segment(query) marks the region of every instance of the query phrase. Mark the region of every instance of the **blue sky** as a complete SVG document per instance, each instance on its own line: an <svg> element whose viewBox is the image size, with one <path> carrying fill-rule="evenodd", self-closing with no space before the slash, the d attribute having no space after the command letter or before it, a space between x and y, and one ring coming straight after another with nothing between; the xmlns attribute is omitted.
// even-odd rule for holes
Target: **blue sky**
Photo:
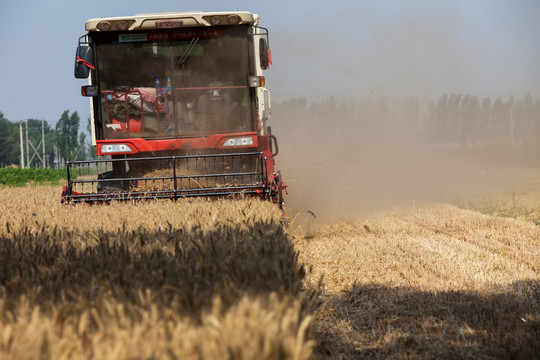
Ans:
<svg viewBox="0 0 540 360"><path fill-rule="evenodd" d="M84 22L91 18L154 12L201 10L207 11L244 10L259 13L262 26L269 28L274 64L267 73L267 85L274 101L303 96L312 102L332 95L341 100L385 96L397 98L412 95L426 101L438 99L444 93L471 93L479 96L506 97L513 95L520 98L530 91L535 98L540 98L540 0L442 0L438 1L402 0L270 1L244 0L184 1L162 0L158 2L125 0L96 0L91 2L67 0L1 0L0 6L0 110L11 122L29 118L44 119L54 124L64 110L77 111L84 122L89 116L88 99L80 97L80 87L86 81L73 78L73 60L78 37L84 34Z"/></svg>

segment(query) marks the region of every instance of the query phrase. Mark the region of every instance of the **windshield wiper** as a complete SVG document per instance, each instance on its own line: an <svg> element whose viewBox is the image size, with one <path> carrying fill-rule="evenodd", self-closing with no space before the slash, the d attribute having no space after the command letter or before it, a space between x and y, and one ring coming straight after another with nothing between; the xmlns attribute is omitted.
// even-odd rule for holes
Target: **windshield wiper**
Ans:
<svg viewBox="0 0 540 360"><path fill-rule="evenodd" d="M191 53L198 41L200 37L198 36L197 36L193 38L187 48L185 53L181 55L180 59L178 60L178 64L183 65L187 59L187 58ZM180 50L182 51L182 46L180 46Z"/></svg>

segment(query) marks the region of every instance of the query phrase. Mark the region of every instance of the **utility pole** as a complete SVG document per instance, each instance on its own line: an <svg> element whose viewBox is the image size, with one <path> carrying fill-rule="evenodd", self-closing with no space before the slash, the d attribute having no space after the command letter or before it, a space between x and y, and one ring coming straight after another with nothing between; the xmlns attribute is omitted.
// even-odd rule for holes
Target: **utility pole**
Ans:
<svg viewBox="0 0 540 360"><path fill-rule="evenodd" d="M30 167L29 148L28 133L28 119L26 119L26 161L27 159L26 164L29 169Z"/></svg>
<svg viewBox="0 0 540 360"><path fill-rule="evenodd" d="M42 160L43 168L46 168L45 148L45 139L44 132L45 120L42 120L42 144L43 156Z"/></svg>
<svg viewBox="0 0 540 360"><path fill-rule="evenodd" d="M20 121L20 156L21 168L25 169L24 153L24 149L23 134L23 130L22 121Z"/></svg>
<svg viewBox="0 0 540 360"><path fill-rule="evenodd" d="M55 167L56 169L60 169L60 156L59 151L56 145L54 145L54 155Z"/></svg>
<svg viewBox="0 0 540 360"><path fill-rule="evenodd" d="M46 121L42 120L42 138L39 143L35 146L29 139L28 130L28 120L26 120L26 141L27 155L26 153L27 161L27 165L29 168L35 156L38 158L42 164L43 169L46 165L45 154L45 148L44 125ZM30 145L33 151L30 158ZM40 146L42 150L42 155L40 152Z"/></svg>

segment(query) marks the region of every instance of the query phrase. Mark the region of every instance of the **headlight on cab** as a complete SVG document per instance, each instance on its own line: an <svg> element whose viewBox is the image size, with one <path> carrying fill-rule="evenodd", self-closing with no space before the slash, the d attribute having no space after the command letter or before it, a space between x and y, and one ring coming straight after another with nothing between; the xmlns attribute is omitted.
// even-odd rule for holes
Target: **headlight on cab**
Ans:
<svg viewBox="0 0 540 360"><path fill-rule="evenodd" d="M253 137L240 137L236 138L230 138L225 141L222 146L225 147L233 147L250 146L254 145L254 142Z"/></svg>
<svg viewBox="0 0 540 360"><path fill-rule="evenodd" d="M128 153L130 153L134 152L132 148L127 144L101 144L101 153L104 154Z"/></svg>

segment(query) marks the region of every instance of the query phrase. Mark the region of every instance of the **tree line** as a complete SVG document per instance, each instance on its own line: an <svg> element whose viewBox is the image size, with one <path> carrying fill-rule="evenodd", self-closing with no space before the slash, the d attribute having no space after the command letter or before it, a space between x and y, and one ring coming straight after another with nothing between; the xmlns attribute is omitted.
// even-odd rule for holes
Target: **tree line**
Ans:
<svg viewBox="0 0 540 360"><path fill-rule="evenodd" d="M412 141L430 143L454 143L466 146L489 143L502 144L515 143L528 143L540 141L540 100L534 100L529 93L519 100L511 96L505 100L501 97L492 100L489 96L482 99L474 95L444 94L438 100L423 104L417 97L411 96L399 101L391 100L386 97L340 101L332 97L309 103L305 98L293 98L273 104L272 122L276 123L276 129L287 138L289 133L294 134L295 139L316 141L331 138L358 142L362 144L383 143L387 141ZM301 139L305 136L311 139Z"/></svg>
<svg viewBox="0 0 540 360"><path fill-rule="evenodd" d="M71 112L67 109L60 117L53 129L48 123L35 119L29 119L22 124L23 136L23 150L25 153L25 157L24 161L26 162L26 131L28 131L30 158L34 151L33 147L37 147L35 151L42 157L42 144L37 148L41 141L45 141L45 163L46 167L58 167L63 160L83 160L88 158L90 153L85 133L80 130L80 118L77 112ZM0 164L5 166L10 165L21 165L21 126L19 121L15 123L10 121L0 112L0 153ZM32 167L36 168L43 167L43 161L35 155L30 164L24 164L28 167Z"/></svg>
<svg viewBox="0 0 540 360"><path fill-rule="evenodd" d="M306 141L320 141L323 145L326 139L338 139L363 145L378 144L388 141L419 141L429 143L454 143L466 146L489 143L503 144L534 143L540 142L540 101L527 94L521 99L497 97L494 101L489 97L481 98L468 94L444 94L437 100L424 104L416 97L410 96L400 101L391 100L385 97L339 101L333 96L312 103L304 98L292 98L273 104L273 114L271 122L276 124L276 128L285 141L301 142ZM50 168L55 166L55 148L62 159L70 160L83 160L93 156L84 131L81 131L79 114L65 110L53 128L46 124L44 129L46 154L46 162ZM0 111L0 164L20 164L20 130L19 123L10 122ZM29 138L36 144L41 140L42 120L28 119ZM41 167L40 160L35 158L30 166ZM90 133L90 120L86 129Z"/></svg>
<svg viewBox="0 0 540 360"><path fill-rule="evenodd" d="M532 95L528 94L521 99L515 100L513 96L509 97L506 101L499 97L493 102L488 96L480 101L476 96L455 94L441 96L437 103L433 102L429 105L426 115L427 134L437 141L451 141L470 144L490 142L501 143L514 143L535 142L540 140L540 101L532 99Z"/></svg>

